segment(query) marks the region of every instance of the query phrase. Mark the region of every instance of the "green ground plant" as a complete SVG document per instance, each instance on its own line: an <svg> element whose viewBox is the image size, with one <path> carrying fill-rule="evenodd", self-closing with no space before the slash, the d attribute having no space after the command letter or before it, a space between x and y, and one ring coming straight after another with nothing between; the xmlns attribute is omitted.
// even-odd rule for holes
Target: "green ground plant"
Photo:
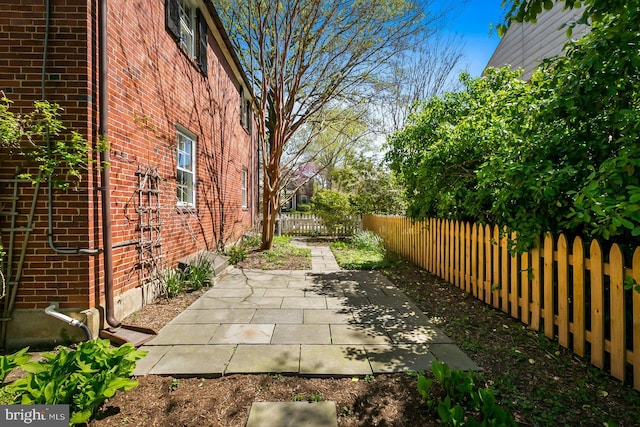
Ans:
<svg viewBox="0 0 640 427"><path fill-rule="evenodd" d="M430 411L435 409L443 426L502 426L509 427L517 425L510 413L498 405L493 391L491 387L479 385L480 381L478 374L457 370L453 370L445 363L434 361L432 365L432 372L435 379L442 390L442 394L434 395L433 391L434 379L428 379L422 374L417 375L417 389Z"/></svg>
<svg viewBox="0 0 640 427"><path fill-rule="evenodd" d="M398 261L398 257L394 254L387 252L384 247L382 240L378 236L371 232L367 231L361 231L352 237L344 240L336 241L331 243L330 247L337 261L341 268L355 270L372 270L390 268Z"/></svg>
<svg viewBox="0 0 640 427"><path fill-rule="evenodd" d="M75 350L59 347L57 353L43 353L44 361L29 362L30 356L25 353L29 350L24 349L10 356L0 356L4 376L18 366L27 372L26 376L3 386L3 395L12 397L13 403L26 405L39 404L70 404L70 425L86 423L104 401L113 396L118 391L130 390L138 385L138 382L131 379L137 361L146 355L145 351L136 350L130 343L119 347L111 347L108 340L91 340L79 344Z"/></svg>
<svg viewBox="0 0 640 427"><path fill-rule="evenodd" d="M165 295L169 298L173 298L179 294L183 291L185 286L182 271L174 268L170 268L163 271L160 277L161 282L164 289Z"/></svg>
<svg viewBox="0 0 640 427"><path fill-rule="evenodd" d="M186 266L183 272L183 277L191 290L199 290L209 285L213 279L215 272L212 260L204 254L198 254L195 259L194 262Z"/></svg>

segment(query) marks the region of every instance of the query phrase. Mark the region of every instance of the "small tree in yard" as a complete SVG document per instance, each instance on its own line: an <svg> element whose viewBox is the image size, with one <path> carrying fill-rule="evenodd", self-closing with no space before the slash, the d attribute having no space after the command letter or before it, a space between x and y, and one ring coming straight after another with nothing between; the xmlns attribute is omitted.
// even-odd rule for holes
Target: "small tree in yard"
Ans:
<svg viewBox="0 0 640 427"><path fill-rule="evenodd" d="M350 204L348 195L334 190L321 190L314 195L312 199L313 210L316 215L320 217L327 230L331 233L335 233L340 226L347 226L352 225L354 220L352 216L353 212Z"/></svg>
<svg viewBox="0 0 640 427"><path fill-rule="evenodd" d="M396 54L407 49L411 38L429 27L431 16L424 13L424 3L412 0L349 1L345 0L251 0L243 2L220 0L216 5L253 87L256 129L261 145L263 177L263 212L262 249L271 249L276 218L280 208L281 172L283 156L293 160L304 153L311 140L296 147L293 153L288 152L292 137L311 118L330 108L351 104L373 93L376 78Z"/></svg>

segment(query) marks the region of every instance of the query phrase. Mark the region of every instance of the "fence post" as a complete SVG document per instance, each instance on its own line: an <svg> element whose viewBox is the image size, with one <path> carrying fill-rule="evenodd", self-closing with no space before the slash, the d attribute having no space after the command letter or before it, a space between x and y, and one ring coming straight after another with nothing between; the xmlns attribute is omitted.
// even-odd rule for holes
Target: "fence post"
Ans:
<svg viewBox="0 0 640 427"><path fill-rule="evenodd" d="M554 338L554 306L553 291L554 241L551 233L546 233L543 246L544 254L543 296L543 305L544 333L549 338Z"/></svg>

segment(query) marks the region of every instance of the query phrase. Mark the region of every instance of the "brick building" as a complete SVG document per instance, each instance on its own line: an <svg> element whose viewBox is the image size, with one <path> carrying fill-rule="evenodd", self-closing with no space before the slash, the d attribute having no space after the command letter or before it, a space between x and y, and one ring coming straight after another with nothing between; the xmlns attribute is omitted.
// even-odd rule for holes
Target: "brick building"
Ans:
<svg viewBox="0 0 640 427"><path fill-rule="evenodd" d="M94 148L104 134L110 150L92 153L94 160L75 190L59 191L45 183L34 185L15 178L30 167L23 157L0 153L0 237L6 254L2 263L6 294L0 299L2 344L5 348L83 338L82 331L44 314L43 309L52 304L88 325L94 334L134 311L157 295L157 272L176 265L178 259L203 250L214 251L237 240L251 225L256 213L257 144L251 128L250 89L242 69L211 2L203 0L66 0L20 1L0 0L0 89L13 102L13 111L28 111L36 100L44 99L60 104L65 125L87 137Z"/></svg>

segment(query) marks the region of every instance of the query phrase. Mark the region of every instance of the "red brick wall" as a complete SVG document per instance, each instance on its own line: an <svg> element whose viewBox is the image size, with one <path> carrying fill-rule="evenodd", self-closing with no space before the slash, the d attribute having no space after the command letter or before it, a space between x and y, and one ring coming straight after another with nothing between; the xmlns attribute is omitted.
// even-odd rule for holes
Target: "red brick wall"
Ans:
<svg viewBox="0 0 640 427"><path fill-rule="evenodd" d="M65 125L76 130L91 139L94 129L87 123L92 105L88 100L93 95L89 79L91 66L90 45L90 1L51 0L51 24L47 54L47 75L45 79L45 95L47 100L59 103L65 109L62 115ZM91 302L90 265L93 261L86 256L61 256L54 253L47 244L47 186L42 184L39 192L32 233L30 237L19 291L16 298L15 309L43 309L52 302L59 302L62 308L87 308ZM46 24L44 1L19 2L0 0L0 88L14 103L11 110L17 113L30 111L34 101L42 99L41 78ZM90 216L88 200L93 186L92 176L86 175L80 183L77 191L65 192L55 191L54 215L55 241L59 247L88 247L92 245L88 235ZM0 156L0 177L5 178L13 177L16 164L24 171L37 172L20 156L10 157L6 151ZM34 189L30 184L21 184L16 227L25 227ZM13 267L15 271L24 233L16 233ZM9 215L0 215L0 227L7 228L11 223ZM0 234L7 251L11 235L5 231ZM11 185L5 184L0 187L0 194L5 197L11 190ZM10 211L10 203L2 202L0 210L5 213Z"/></svg>
<svg viewBox="0 0 640 427"><path fill-rule="evenodd" d="M108 22L109 130L113 244L139 239L138 220L137 169L156 168L161 176L162 266L174 266L178 258L202 249L215 250L220 242L233 242L250 226L253 212L241 209L241 175L243 167L249 170L249 200L254 197L251 191L255 157L252 137L240 126L238 92L239 84L209 29L208 76L202 75L195 64L180 49L165 28L164 0L138 1L110 0ZM83 133L94 143L97 132L97 42L96 1L51 0L51 27L46 85L47 100L59 102L64 108L65 124ZM30 240L26 264L16 302L16 309L43 308L55 300L64 309L83 309L98 306L104 279L101 257L58 255L47 246L46 185L40 191L35 228ZM16 112L40 98L40 78L44 32L44 2L19 2L0 0L0 89L16 102ZM56 237L59 246L99 247L101 243L98 169L94 165L83 179L77 192L56 192L54 206ZM183 211L176 208L176 123L197 136L197 201L195 210ZM113 249L115 296L141 285L136 245ZM13 161L4 153L0 159L0 174L11 175ZM21 210L26 208L33 188L25 187Z"/></svg>
<svg viewBox="0 0 640 427"><path fill-rule="evenodd" d="M114 244L137 237L136 190L136 170L151 167L157 169L162 179L160 201L162 225L162 249L165 265L174 265L177 259L201 249L215 250L218 243L235 241L251 224L251 211L241 209L241 173L243 167L253 172L251 136L241 127L239 111L239 84L222 54L213 34L209 33L208 76L203 76L194 62L181 50L165 28L164 0L142 1L111 0L109 12L109 90L112 197ZM176 123L197 136L196 209L183 211L176 208ZM116 293L138 286L140 270L135 270L137 257L135 247L114 250Z"/></svg>

